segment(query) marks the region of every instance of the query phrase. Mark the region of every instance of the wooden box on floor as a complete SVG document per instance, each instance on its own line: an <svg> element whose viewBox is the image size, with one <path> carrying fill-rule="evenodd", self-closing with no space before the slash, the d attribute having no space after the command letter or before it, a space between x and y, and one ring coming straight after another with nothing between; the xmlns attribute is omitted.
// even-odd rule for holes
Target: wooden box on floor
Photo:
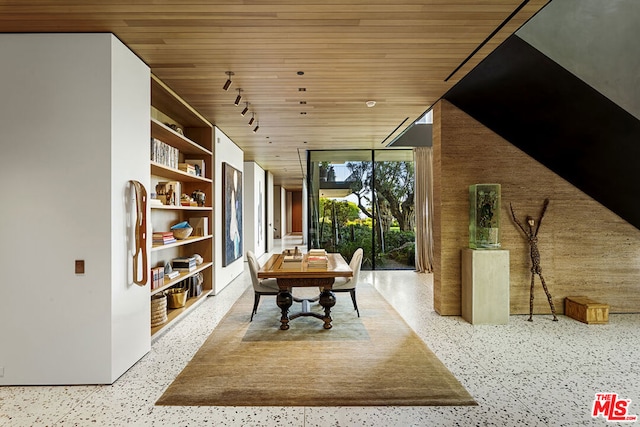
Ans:
<svg viewBox="0 0 640 427"><path fill-rule="evenodd" d="M582 296L578 296L574 297L565 297L565 315L587 324L604 324L608 323L609 305L591 300L590 298Z"/></svg>

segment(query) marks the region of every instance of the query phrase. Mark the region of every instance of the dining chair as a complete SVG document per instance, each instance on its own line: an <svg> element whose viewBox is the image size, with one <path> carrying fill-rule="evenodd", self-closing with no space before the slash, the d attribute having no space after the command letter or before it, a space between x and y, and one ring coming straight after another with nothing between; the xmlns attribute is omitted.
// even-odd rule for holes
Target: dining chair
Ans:
<svg viewBox="0 0 640 427"><path fill-rule="evenodd" d="M254 253L251 251L247 251L247 255L251 278L254 290L254 303L250 321L252 322L254 314L256 314L260 299L262 295L278 295L279 291L279 288L277 284L277 280L273 278L261 279L257 276L260 267Z"/></svg>
<svg viewBox="0 0 640 427"><path fill-rule="evenodd" d="M360 316L356 300L356 287L359 279L359 275L361 268L363 256L363 248L358 248L354 253L349 264L350 267L353 272L353 277L337 277L334 282L332 289L333 292L348 292L350 293L354 308L356 311L359 318Z"/></svg>

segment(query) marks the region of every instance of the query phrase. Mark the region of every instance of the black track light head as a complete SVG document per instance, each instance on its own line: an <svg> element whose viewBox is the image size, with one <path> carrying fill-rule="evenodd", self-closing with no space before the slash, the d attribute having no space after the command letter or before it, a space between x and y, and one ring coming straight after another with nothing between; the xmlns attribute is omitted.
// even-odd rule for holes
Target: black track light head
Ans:
<svg viewBox="0 0 640 427"><path fill-rule="evenodd" d="M242 89L238 89L238 94L233 105L238 106L240 102L242 97L241 98L241 93Z"/></svg>
<svg viewBox="0 0 640 427"><path fill-rule="evenodd" d="M247 102L245 107L240 114L242 115L240 116L245 116L248 111L248 102Z"/></svg>
<svg viewBox="0 0 640 427"><path fill-rule="evenodd" d="M258 131L259 127L259 121L256 126L253 130L254 134L255 133Z"/></svg>
<svg viewBox="0 0 640 427"><path fill-rule="evenodd" d="M253 112L252 115L252 117L250 119L248 123L250 125L252 125L255 120L255 116Z"/></svg>
<svg viewBox="0 0 640 427"><path fill-rule="evenodd" d="M228 75L228 78L225 83L223 87L223 90L227 91L231 85L232 83L231 76L232 76L235 74L231 71L226 71L228 72L224 73Z"/></svg>

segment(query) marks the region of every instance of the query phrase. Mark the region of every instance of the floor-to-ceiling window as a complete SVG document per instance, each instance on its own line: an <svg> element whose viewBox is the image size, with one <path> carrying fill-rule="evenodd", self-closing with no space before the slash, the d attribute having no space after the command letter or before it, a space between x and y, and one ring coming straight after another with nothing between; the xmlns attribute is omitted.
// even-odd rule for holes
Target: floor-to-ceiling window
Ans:
<svg viewBox="0 0 640 427"><path fill-rule="evenodd" d="M414 165L412 150L356 150L308 151L309 229L308 241L311 248L324 248L331 252L340 252L349 260L356 248L363 247L364 253L362 269L414 269L415 263Z"/></svg>

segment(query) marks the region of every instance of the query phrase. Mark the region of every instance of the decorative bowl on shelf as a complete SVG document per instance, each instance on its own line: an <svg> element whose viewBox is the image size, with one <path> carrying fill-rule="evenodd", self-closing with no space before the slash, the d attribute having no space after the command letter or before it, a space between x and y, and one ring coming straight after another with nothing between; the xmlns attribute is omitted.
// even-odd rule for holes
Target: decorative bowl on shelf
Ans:
<svg viewBox="0 0 640 427"><path fill-rule="evenodd" d="M172 309L184 307L188 296L187 288L169 288L165 293L167 297L167 307Z"/></svg>
<svg viewBox="0 0 640 427"><path fill-rule="evenodd" d="M172 230L174 237L179 240L183 240L189 237L193 231L193 227L188 227L186 228L177 228Z"/></svg>

